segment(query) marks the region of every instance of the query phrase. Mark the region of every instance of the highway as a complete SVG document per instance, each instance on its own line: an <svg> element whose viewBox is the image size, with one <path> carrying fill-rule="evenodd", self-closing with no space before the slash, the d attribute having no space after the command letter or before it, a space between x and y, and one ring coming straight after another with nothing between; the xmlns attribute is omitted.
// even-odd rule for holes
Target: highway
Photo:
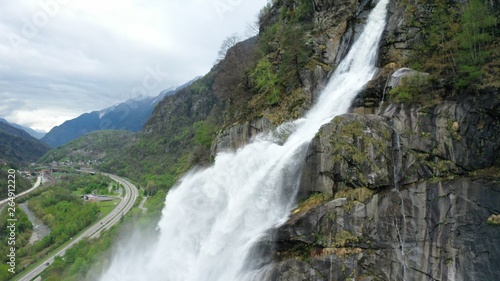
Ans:
<svg viewBox="0 0 500 281"><path fill-rule="evenodd" d="M42 181L42 177L38 175L37 180L31 188L19 194L18 195L17 193L15 198L17 198L24 195L29 193L33 191L40 186L40 185ZM11 199L8 198L1 201L0 202L0 212L3 208L3 207L7 205L6 203Z"/></svg>
<svg viewBox="0 0 500 281"><path fill-rule="evenodd" d="M68 249L83 239L92 239L97 237L100 235L101 231L109 228L120 221L120 220L133 206L136 200L139 195L137 187L125 179L115 175L104 173L102 174L109 177L124 187L125 193L124 197L114 210L105 217L86 230L85 232L71 240L71 242L59 251L45 258L39 265L20 277L18 280L23 281L29 281L35 279L47 267L47 263L52 264L56 256L63 256Z"/></svg>

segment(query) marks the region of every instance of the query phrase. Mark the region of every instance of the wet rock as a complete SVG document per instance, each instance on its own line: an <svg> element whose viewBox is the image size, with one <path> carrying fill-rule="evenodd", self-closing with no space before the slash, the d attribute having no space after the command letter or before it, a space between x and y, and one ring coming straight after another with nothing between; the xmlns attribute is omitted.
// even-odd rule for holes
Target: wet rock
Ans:
<svg viewBox="0 0 500 281"><path fill-rule="evenodd" d="M500 273L500 232L498 226L487 223L491 214L500 214L500 182L482 178L462 178L454 180L432 183L427 181L411 185L401 190L388 189L380 192L364 202L359 202L349 209L350 204L339 206L331 201L320 205L297 217L293 217L284 225L278 229L275 262L264 270L260 280L494 280ZM290 247L295 250L286 252Z"/></svg>

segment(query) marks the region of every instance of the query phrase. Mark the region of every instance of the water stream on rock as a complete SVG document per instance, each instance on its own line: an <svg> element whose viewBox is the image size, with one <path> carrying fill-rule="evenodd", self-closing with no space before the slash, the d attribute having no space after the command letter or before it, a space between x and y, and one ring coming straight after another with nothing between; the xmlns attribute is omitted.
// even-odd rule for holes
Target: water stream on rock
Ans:
<svg viewBox="0 0 500 281"><path fill-rule="evenodd" d="M308 144L323 124L328 122L335 116L346 112L355 96L374 75L379 41L385 26L387 0L380 0L370 15L363 31L347 55L337 68L316 104L305 117L282 126L281 130L288 131L289 135L286 141L276 139L275 135L283 135L282 131L257 138L254 142L235 152L226 152L218 154L212 167L191 172L184 176L176 188L172 189L167 196L162 218L159 223L160 235L154 247L142 254L135 254L124 249L114 258L108 271L103 275L102 280L109 281L119 280L176 281L209 281L247 280L252 278L247 263L252 248L267 231L285 222L295 204L294 200L299 184L300 174Z"/></svg>
<svg viewBox="0 0 500 281"><path fill-rule="evenodd" d="M394 225L396 228L398 238L399 248L399 253L400 257L399 260L401 264L403 279L402 281L407 281L408 279L407 275L408 269L408 255L412 249L408 249L406 238L408 234L405 230L407 225L405 204L404 197L401 193L400 186L401 186L402 178L401 179L403 164L403 159L401 143L401 138L399 134L395 128L394 129L394 124L391 124L392 130L392 152L393 174L393 192L397 193L397 195L401 201L400 205L400 209L402 220L400 223L394 214Z"/></svg>
<svg viewBox="0 0 500 281"><path fill-rule="evenodd" d="M392 124L392 149L393 177L393 187L395 190L399 190L401 181L401 172L403 163L402 156L401 143L400 136Z"/></svg>

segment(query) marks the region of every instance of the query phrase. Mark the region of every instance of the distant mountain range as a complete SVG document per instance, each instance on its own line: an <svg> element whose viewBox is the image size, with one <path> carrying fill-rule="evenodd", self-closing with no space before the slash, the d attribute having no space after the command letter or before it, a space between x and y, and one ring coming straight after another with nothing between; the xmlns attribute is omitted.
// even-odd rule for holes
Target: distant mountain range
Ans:
<svg viewBox="0 0 500 281"><path fill-rule="evenodd" d="M105 109L100 111L95 111L83 114L76 118L65 122L62 124L51 129L41 140L53 147L58 147L87 134L95 131L104 130L124 130L134 132L140 131L151 115L156 104L166 96L174 94L179 89L191 84L194 80L175 89L170 89L162 91L157 97L145 97L135 98L114 106Z"/></svg>
<svg viewBox="0 0 500 281"><path fill-rule="evenodd" d="M64 161L70 161L74 162L94 160L101 161L110 155L119 153L127 143L134 141L135 134L133 132L121 130L108 130L104 131L96 131L81 137L50 151L38 160L39 163L46 163Z"/></svg>
<svg viewBox="0 0 500 281"><path fill-rule="evenodd" d="M41 139L47 133L43 132L40 132L28 127L27 127L13 123L10 122L5 119L1 118L0 117L0 122L8 124L14 127L22 130L26 132L36 139Z"/></svg>
<svg viewBox="0 0 500 281"><path fill-rule="evenodd" d="M1 121L0 124L0 161L7 163L22 164L26 164L35 161L51 149L50 147L41 141L33 137L23 130L15 127L6 122Z"/></svg>

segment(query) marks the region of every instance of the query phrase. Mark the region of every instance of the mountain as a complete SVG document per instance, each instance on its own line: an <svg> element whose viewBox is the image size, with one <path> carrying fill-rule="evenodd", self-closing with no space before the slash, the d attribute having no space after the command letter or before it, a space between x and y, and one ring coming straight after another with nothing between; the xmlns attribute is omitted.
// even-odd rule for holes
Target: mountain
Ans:
<svg viewBox="0 0 500 281"><path fill-rule="evenodd" d="M13 123L7 121L6 119L0 118L0 122L6 123L16 128L23 130L29 134L33 137L37 139L41 139L47 133L43 132L37 131L31 128L23 126Z"/></svg>
<svg viewBox="0 0 500 281"><path fill-rule="evenodd" d="M176 90L165 90L155 97L143 97L132 99L120 104L102 110L83 114L76 118L65 122L62 124L51 129L41 140L53 147L58 147L91 132L101 130L124 130L136 132L142 129L144 125L151 115L156 104L166 96L173 94Z"/></svg>
<svg viewBox="0 0 500 281"><path fill-rule="evenodd" d="M226 59L212 68L209 74L195 81L190 85L165 98L158 104L143 130L137 134L137 141L130 143L122 149L122 153L110 156L103 165L103 169L138 180L144 183L148 193L154 194L159 190L166 190L174 184L179 177L191 167L195 165L204 165L211 162L210 150L211 145L218 131L222 129L225 124L233 124L248 115L260 114L259 110L249 110L246 103L257 93L248 89L247 72L248 67L255 67L258 43L256 38L251 38L237 44L227 52Z"/></svg>
<svg viewBox="0 0 500 281"><path fill-rule="evenodd" d="M33 137L26 132L20 129L14 127L9 124L0 121L0 160L7 163L24 164L36 161L37 159L50 150L50 147L41 141Z"/></svg>
<svg viewBox="0 0 500 281"><path fill-rule="evenodd" d="M120 153L120 149L125 146L128 142L133 141L134 133L129 131L109 130L105 130L101 131L95 131L71 141L59 147L52 149L41 158L38 162L43 163L49 163L53 161L64 161L68 160L73 162L82 161L101 161L111 155Z"/></svg>

